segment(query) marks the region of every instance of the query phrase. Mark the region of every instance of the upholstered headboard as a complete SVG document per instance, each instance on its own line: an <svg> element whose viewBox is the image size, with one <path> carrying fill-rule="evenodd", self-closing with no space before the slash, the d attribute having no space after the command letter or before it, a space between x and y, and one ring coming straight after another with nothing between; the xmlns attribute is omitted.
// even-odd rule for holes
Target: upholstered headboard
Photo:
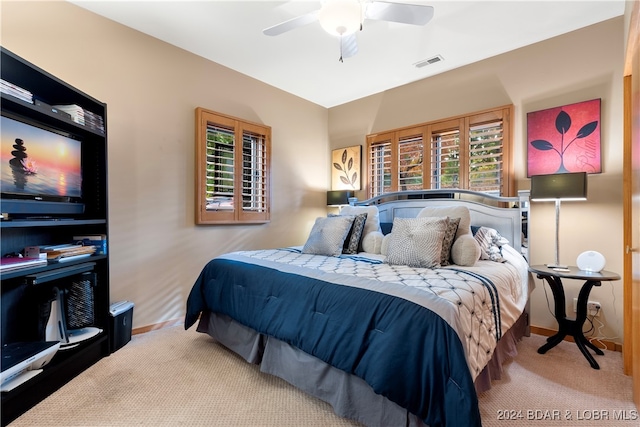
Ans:
<svg viewBox="0 0 640 427"><path fill-rule="evenodd" d="M494 228L504 237L509 240L512 247L519 248L524 245L523 236L527 236L526 227L526 221L528 202L528 193L524 192L518 197L504 197L494 196L489 194L457 189L450 189L446 190L434 190L408 191L389 193L367 200L354 202L354 206L375 205L379 208L380 223L392 223L394 218L415 218L424 207L451 206L464 206L468 208L470 213L472 226L484 226Z"/></svg>

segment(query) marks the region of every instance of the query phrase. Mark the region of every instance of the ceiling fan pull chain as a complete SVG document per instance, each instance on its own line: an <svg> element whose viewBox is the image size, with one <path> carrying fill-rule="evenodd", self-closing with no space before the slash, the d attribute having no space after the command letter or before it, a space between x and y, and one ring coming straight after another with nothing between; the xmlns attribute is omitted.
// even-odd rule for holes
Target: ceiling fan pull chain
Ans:
<svg viewBox="0 0 640 427"><path fill-rule="evenodd" d="M343 35L340 35L340 55L339 62L343 63Z"/></svg>

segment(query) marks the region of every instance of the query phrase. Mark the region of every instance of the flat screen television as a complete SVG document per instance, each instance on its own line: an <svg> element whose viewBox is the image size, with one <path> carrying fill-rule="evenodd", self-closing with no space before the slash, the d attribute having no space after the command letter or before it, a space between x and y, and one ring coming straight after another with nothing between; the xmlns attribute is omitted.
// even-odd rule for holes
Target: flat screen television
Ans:
<svg viewBox="0 0 640 427"><path fill-rule="evenodd" d="M81 141L72 135L39 126L26 120L2 115L0 125L0 212L20 217L44 218L65 216L82 213L85 209L82 200L82 162Z"/></svg>

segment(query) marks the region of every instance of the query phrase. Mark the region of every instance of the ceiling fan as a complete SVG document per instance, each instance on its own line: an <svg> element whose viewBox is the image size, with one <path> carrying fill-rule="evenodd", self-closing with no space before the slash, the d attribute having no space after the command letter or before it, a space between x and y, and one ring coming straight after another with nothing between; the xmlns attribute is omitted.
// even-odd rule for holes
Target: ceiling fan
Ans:
<svg viewBox="0 0 640 427"><path fill-rule="evenodd" d="M289 31L318 21L324 30L330 34L340 37L340 61L356 54L358 50L356 32L362 30L364 19L378 20L415 25L424 25L432 19L434 12L433 7L429 6L404 3L396 3L374 0L324 0L320 9L288 20L262 30L264 34L270 36L276 36Z"/></svg>

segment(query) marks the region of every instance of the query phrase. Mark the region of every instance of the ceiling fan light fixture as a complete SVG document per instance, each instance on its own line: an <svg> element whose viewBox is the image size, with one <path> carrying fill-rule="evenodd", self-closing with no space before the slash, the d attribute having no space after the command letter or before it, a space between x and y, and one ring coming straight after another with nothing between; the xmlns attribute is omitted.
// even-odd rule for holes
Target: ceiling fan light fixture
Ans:
<svg viewBox="0 0 640 427"><path fill-rule="evenodd" d="M318 13L318 19L323 29L328 33L335 36L343 36L353 34L361 28L362 20L362 7L359 0L327 0Z"/></svg>

